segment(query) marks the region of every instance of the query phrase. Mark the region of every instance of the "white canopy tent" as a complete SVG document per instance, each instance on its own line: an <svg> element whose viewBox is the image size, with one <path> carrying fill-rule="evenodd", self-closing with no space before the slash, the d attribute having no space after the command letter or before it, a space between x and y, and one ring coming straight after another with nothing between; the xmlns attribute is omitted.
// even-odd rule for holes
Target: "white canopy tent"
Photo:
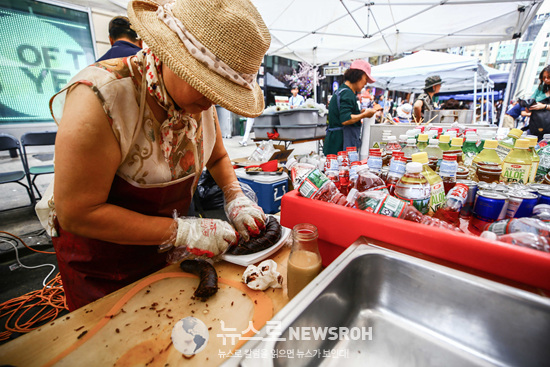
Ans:
<svg viewBox="0 0 550 367"><path fill-rule="evenodd" d="M503 72L489 67L479 62L477 58L423 50L395 61L372 67L372 73L376 81L373 86L385 89L408 92L421 93L425 85L425 79L431 75L439 75L444 82L441 88L441 92L454 92L480 89L483 84L491 85L496 80L505 82L508 76L508 72Z"/></svg>

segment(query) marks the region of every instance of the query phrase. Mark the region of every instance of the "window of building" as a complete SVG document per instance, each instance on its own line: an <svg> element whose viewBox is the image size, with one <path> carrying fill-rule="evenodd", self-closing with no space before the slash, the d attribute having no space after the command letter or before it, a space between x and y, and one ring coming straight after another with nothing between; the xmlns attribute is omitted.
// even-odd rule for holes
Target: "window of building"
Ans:
<svg viewBox="0 0 550 367"><path fill-rule="evenodd" d="M548 54L548 50L544 50L542 53L542 57L546 57Z"/></svg>

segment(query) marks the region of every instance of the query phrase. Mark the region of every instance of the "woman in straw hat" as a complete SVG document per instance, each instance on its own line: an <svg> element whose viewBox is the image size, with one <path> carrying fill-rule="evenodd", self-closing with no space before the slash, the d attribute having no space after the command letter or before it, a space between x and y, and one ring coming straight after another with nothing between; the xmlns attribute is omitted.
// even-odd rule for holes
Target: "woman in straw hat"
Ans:
<svg viewBox="0 0 550 367"><path fill-rule="evenodd" d="M182 248L195 255L212 257L222 253L241 236L257 235L266 222L263 210L242 193L222 140L214 103L243 116L255 117L264 110L263 94L256 82L256 74L270 43L269 32L255 7L247 0L174 0L160 5L151 0L133 0L128 5L128 14L133 28L148 47L134 56L100 62L85 68L50 102L52 113L59 125L56 146L55 189L50 188L37 209L42 222L52 235L69 308L76 309L163 267L166 263L166 254L159 253L157 246ZM225 211L232 224L216 219L179 218L173 213L186 213L204 165L225 193Z"/></svg>

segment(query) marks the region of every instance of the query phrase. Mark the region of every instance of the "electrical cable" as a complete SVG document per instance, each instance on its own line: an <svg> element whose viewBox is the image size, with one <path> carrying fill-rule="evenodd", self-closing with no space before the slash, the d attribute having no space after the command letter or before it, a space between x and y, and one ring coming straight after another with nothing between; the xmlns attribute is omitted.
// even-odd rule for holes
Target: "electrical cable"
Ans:
<svg viewBox="0 0 550 367"><path fill-rule="evenodd" d="M0 304L0 318L8 317L5 323L5 331L0 332L0 341L8 340L13 333L26 333L35 329L45 323L56 319L63 310L68 310L62 284L61 278L59 273L46 284L47 279L52 275L56 268L55 264L43 264L35 266L28 266L21 263L18 252L16 238L27 248L35 252L46 254L55 254L55 252L40 251L30 247L20 238L10 233L1 230L0 233L6 234L14 238L8 238L0 236L0 241L10 244L15 250L17 263L22 267L26 269L35 269L50 265L52 269L44 279L42 283L43 288L26 294L4 302ZM25 317L26 321L21 320Z"/></svg>

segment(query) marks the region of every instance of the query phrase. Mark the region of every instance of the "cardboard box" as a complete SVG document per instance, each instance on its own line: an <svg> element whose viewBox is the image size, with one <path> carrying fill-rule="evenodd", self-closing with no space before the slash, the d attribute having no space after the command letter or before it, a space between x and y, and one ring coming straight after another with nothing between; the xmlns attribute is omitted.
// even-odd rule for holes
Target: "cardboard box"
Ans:
<svg viewBox="0 0 550 367"><path fill-rule="evenodd" d="M283 196L281 210L281 225L290 228L299 223L310 223L317 226L319 235L319 246L324 266L328 265L360 236L366 236L412 252L423 254L431 257L456 264L539 289L550 291L550 253L535 250L495 241L489 241L479 237L428 226L417 223L370 213L333 204L301 197L295 189Z"/></svg>
<svg viewBox="0 0 550 367"><path fill-rule="evenodd" d="M278 149L279 151L272 154L272 156L266 162L272 160L277 159L279 163L286 162L288 158L294 149L290 149L286 150L284 145L274 145L275 149ZM249 161L247 156L242 158L238 158L232 159L233 164L242 167L253 165L258 165L265 162L261 162Z"/></svg>

